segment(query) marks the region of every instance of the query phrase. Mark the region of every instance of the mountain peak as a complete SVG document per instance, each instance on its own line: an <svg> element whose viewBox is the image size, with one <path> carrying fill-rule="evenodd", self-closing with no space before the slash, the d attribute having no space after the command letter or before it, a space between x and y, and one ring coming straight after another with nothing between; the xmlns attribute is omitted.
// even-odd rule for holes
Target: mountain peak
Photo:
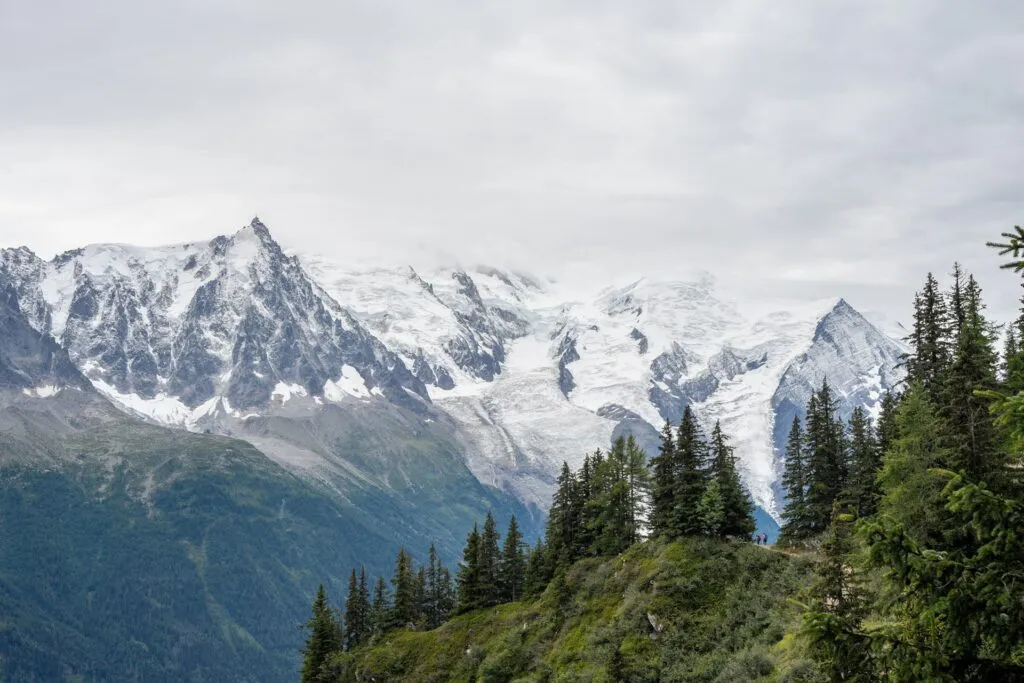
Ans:
<svg viewBox="0 0 1024 683"><path fill-rule="evenodd" d="M269 230L263 222L255 215L248 225L244 226L236 232L232 239L237 242L238 241L248 239L254 239L261 242L268 243L276 243L272 237Z"/></svg>

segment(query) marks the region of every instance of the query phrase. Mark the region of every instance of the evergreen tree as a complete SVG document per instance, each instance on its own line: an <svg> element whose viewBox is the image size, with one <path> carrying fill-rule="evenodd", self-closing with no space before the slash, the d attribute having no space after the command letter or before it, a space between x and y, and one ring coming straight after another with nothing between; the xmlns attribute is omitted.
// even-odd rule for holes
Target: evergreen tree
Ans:
<svg viewBox="0 0 1024 683"><path fill-rule="evenodd" d="M877 510L880 492L877 480L882 464L881 456L870 420L862 407L858 406L853 411L850 422L850 472L847 498L851 503L857 516L863 518L874 514Z"/></svg>
<svg viewBox="0 0 1024 683"><path fill-rule="evenodd" d="M908 373L910 381L917 381L927 390L933 392L941 392L944 376L950 362L951 351L949 314L945 300L933 275L929 272L922 292L916 296L913 329L909 339L911 343L911 355L908 361Z"/></svg>
<svg viewBox="0 0 1024 683"><path fill-rule="evenodd" d="M626 447L626 455L625 476L629 495L627 515L627 531L626 536L629 543L626 547L641 541L649 527L646 521L646 516L650 506L651 485L647 454L639 445L635 438L631 435L627 440Z"/></svg>
<svg viewBox="0 0 1024 683"><path fill-rule="evenodd" d="M479 607L489 607L500 603L500 566L499 535L496 529L496 524L492 514L488 511L480 540L478 560L478 578L479 584L476 591L479 597Z"/></svg>
<svg viewBox="0 0 1024 683"><path fill-rule="evenodd" d="M826 378L820 389L809 402L807 412L806 449L806 469L807 483L806 506L810 531L817 534L828 527L834 502L839 500L846 486L847 478L844 425L837 415L837 404Z"/></svg>
<svg viewBox="0 0 1024 683"><path fill-rule="evenodd" d="M676 484L677 463L676 454L676 443L670 422L666 421L662 431L659 452L651 461L652 485L650 525L652 533L658 535L672 535L675 521L675 511L677 495Z"/></svg>
<svg viewBox="0 0 1024 683"><path fill-rule="evenodd" d="M325 588L322 583L319 588L312 607L312 615L304 626L309 632L303 651L303 662L301 672L301 683L328 683L324 667L330 656L342 650L342 630L333 609L329 607Z"/></svg>
<svg viewBox="0 0 1024 683"><path fill-rule="evenodd" d="M416 583L416 579L413 568L412 558L404 548L400 548L396 559L394 575L391 582L394 590L392 607L388 628L405 628L417 622L418 612L418 605Z"/></svg>
<svg viewBox="0 0 1024 683"><path fill-rule="evenodd" d="M549 553L543 539L538 539L536 546L528 553L525 577L525 591L527 596L535 597L541 594L547 586L553 576L552 565L549 559Z"/></svg>
<svg viewBox="0 0 1024 683"><path fill-rule="evenodd" d="M889 449L898 436L898 432L896 420L896 414L899 404L899 400L890 390L882 397L876 435L876 443L879 453L880 460Z"/></svg>
<svg viewBox="0 0 1024 683"><path fill-rule="evenodd" d="M558 558L565 552L571 560L577 546L576 535L580 521L577 517L579 510L576 488L576 480L567 463L563 462L562 468L557 481L557 485L549 512L546 536L549 549L552 556Z"/></svg>
<svg viewBox="0 0 1024 683"><path fill-rule="evenodd" d="M992 401L984 392L994 390L997 385L996 370L997 358L990 335L991 330L983 315L980 288L973 276L969 276L963 292L963 321L958 330L953 360L945 376L942 398L954 449L953 469L965 471L973 481L979 481L1001 468L1003 462L997 457L998 441L995 426L990 410Z"/></svg>
<svg viewBox="0 0 1024 683"><path fill-rule="evenodd" d="M803 633L808 639L812 653L830 681L846 681L865 682L878 680L874 673L871 655L871 641L860 625L867 612L866 596L860 585L858 574L851 562L855 547L853 531L855 515L842 509L838 501L834 507L828 534L822 547L823 558L816 568L817 580L811 591L813 602L804 619Z"/></svg>
<svg viewBox="0 0 1024 683"><path fill-rule="evenodd" d="M370 614L370 608L366 591L366 580L365 569L361 569L359 578L353 568L350 576L345 606L344 629L344 649L349 650L366 642L372 630L369 622Z"/></svg>
<svg viewBox="0 0 1024 683"><path fill-rule="evenodd" d="M717 533L723 536L732 536L748 539L755 529L752 500L743 485L736 467L736 461L734 450L728 443L728 438L722 431L720 423L717 420L712 432L711 441L713 481L717 483L723 506L723 516Z"/></svg>
<svg viewBox="0 0 1024 683"><path fill-rule="evenodd" d="M480 535L475 524L467 539L467 543L463 552L463 560L457 574L457 613L461 614L479 608L483 602L480 594L481 576L479 564L480 552Z"/></svg>
<svg viewBox="0 0 1024 683"><path fill-rule="evenodd" d="M433 629L437 627L447 619L451 608L447 603L450 598L446 595L446 591L450 592L451 586L444 586L444 574L447 570L439 560L435 545L431 543L428 553L428 563L426 568L425 583L424 617L428 628Z"/></svg>
<svg viewBox="0 0 1024 683"><path fill-rule="evenodd" d="M499 598L501 602L514 602L522 599L525 585L526 561L523 550L523 538L514 515L510 519L501 556L499 587L500 591Z"/></svg>
<svg viewBox="0 0 1024 683"><path fill-rule="evenodd" d="M385 632L389 625L389 620L391 612L391 602L386 583L383 577L378 577L377 581L375 585L373 601L371 605L371 618L372 630L374 635L379 635Z"/></svg>
<svg viewBox="0 0 1024 683"><path fill-rule="evenodd" d="M439 571L439 586L437 592L437 624L439 625L449 619L455 610L457 597L450 572L447 566L442 566Z"/></svg>
<svg viewBox="0 0 1024 683"><path fill-rule="evenodd" d="M602 465L602 456L599 449L593 455L587 454L576 478L576 483L573 489L571 507L577 520L574 526L574 556L579 557L589 554L595 545L596 539L595 535L598 524L596 518L598 510L591 502L598 494L596 489L597 483L596 469Z"/></svg>
<svg viewBox="0 0 1024 683"><path fill-rule="evenodd" d="M919 542L925 542L942 534L944 524L941 517L942 507L939 501L943 481L931 470L945 466L950 454L944 443L944 427L929 394L919 382L909 387L897 412L898 437L884 456L882 469L878 479L883 495L880 504L880 510L901 525L909 536Z"/></svg>
<svg viewBox="0 0 1024 683"><path fill-rule="evenodd" d="M677 535L698 535L702 532L703 526L698 511L708 480L707 455L707 446L692 409L688 405L684 411L678 432L677 445L677 494L672 532Z"/></svg>
<svg viewBox="0 0 1024 683"><path fill-rule="evenodd" d="M788 437L782 485L786 496L786 505L782 513L783 523L780 534L780 543L784 544L796 542L807 538L811 533L811 525L808 513L806 498L807 481L806 462L804 451L804 438L799 418L794 416L792 426Z"/></svg>
<svg viewBox="0 0 1024 683"><path fill-rule="evenodd" d="M591 534L595 538L589 554L608 555L617 554L639 540L641 536L648 489L648 474L645 455L633 436L618 438L606 457L594 461L592 495L586 506L590 511L587 516L592 520Z"/></svg>
<svg viewBox="0 0 1024 683"><path fill-rule="evenodd" d="M697 508L696 517L700 525L699 531L705 535L715 537L722 535L725 519L725 506L720 484L717 478L712 478L706 487Z"/></svg>
<svg viewBox="0 0 1024 683"><path fill-rule="evenodd" d="M418 626L427 624L427 615L429 607L429 598L427 590L427 586L426 567L422 566L416 571L413 586L413 592L415 609L415 613L414 623Z"/></svg>

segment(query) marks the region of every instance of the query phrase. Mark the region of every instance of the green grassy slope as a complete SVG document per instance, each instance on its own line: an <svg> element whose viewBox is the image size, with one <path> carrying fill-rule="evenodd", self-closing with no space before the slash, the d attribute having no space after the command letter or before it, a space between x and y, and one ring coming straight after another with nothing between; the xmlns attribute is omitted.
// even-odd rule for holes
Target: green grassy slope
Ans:
<svg viewBox="0 0 1024 683"><path fill-rule="evenodd" d="M818 680L791 633L799 621L799 610L788 600L810 581L811 561L747 543L730 544L708 539L692 539L670 544L648 542L617 558L585 560L571 567L562 586L556 580L539 600L506 605L461 616L431 632L395 632L369 647L339 656L333 665L338 681L481 682L537 681L578 682L623 680L632 682L709 681L768 681L789 682ZM616 649L621 653L618 679L608 672Z"/></svg>

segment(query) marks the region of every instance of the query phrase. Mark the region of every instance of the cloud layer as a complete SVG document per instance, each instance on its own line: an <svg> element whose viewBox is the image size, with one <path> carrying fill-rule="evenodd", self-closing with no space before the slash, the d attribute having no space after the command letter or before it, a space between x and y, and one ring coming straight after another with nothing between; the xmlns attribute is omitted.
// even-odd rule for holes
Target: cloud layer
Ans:
<svg viewBox="0 0 1024 683"><path fill-rule="evenodd" d="M996 315L1012 315L1019 290L982 243L1024 219L1024 78L1024 6L1013 2L699 2L431 2L384 0L279 3L266 0L188 0L164 7L125 0L38 2L15 0L4 7L0 36L0 245L28 244L47 254L95 240L159 244L227 232L257 213L288 247L413 262L438 257L495 263L539 271L663 275L704 267L749 292L848 297L855 304L905 318L910 297L928 269L944 273L956 258L978 273Z"/></svg>

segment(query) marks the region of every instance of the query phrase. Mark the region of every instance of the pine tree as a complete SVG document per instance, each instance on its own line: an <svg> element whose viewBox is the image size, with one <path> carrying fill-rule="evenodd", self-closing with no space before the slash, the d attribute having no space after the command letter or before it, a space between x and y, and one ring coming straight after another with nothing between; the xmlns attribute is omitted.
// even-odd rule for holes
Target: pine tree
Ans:
<svg viewBox="0 0 1024 683"><path fill-rule="evenodd" d="M943 534L943 517L940 496L944 481L931 470L946 466L950 456L949 450L945 445L944 427L928 391L918 382L909 387L897 412L898 437L885 454L878 482L884 494L879 504L880 510L903 526L909 536L920 543Z"/></svg>
<svg viewBox="0 0 1024 683"><path fill-rule="evenodd" d="M413 568L412 558L404 548L400 548L396 559L394 575L391 582L394 590L392 610L389 621L389 628L405 628L416 623L417 618L418 604L416 592L416 580Z"/></svg>
<svg viewBox="0 0 1024 683"><path fill-rule="evenodd" d="M573 559L577 545L576 533L578 529L579 520L577 516L579 512L576 496L576 480L567 463L563 462L562 468L557 481L557 485L549 512L546 535L548 547L553 557L559 557L565 552Z"/></svg>
<svg viewBox="0 0 1024 683"><path fill-rule="evenodd" d="M426 568L425 585L425 598L424 603L425 619L428 629L433 629L439 626L443 621L441 614L441 566L434 543L431 544L428 551L428 563Z"/></svg>
<svg viewBox="0 0 1024 683"><path fill-rule="evenodd" d="M415 608L415 614L414 623L418 626L426 625L429 606L429 598L427 590L426 566L422 566L416 571L413 586L413 592Z"/></svg>
<svg viewBox="0 0 1024 683"><path fill-rule="evenodd" d="M581 557L590 553L596 542L595 531L597 527L597 521L595 517L597 510L591 503L597 495L596 487L596 469L602 464L602 457L599 449L593 455L587 454L576 478L576 483L573 489L572 501L570 507L577 519L574 531L574 556Z"/></svg>
<svg viewBox="0 0 1024 683"><path fill-rule="evenodd" d="M326 683L327 679L323 667L331 655L342 650L342 630L333 610L329 607L325 588L322 583L319 588L312 607L312 615L304 626L309 632L303 651L303 662L301 672L301 683Z"/></svg>
<svg viewBox="0 0 1024 683"><path fill-rule="evenodd" d="M369 616L369 606L367 602L365 569L361 570L359 578L353 568L350 577L345 605L344 630L344 649L350 650L366 642L371 630L368 622Z"/></svg>
<svg viewBox="0 0 1024 683"><path fill-rule="evenodd" d="M911 354L907 364L909 382L918 381L927 391L940 392L944 376L950 362L950 322L946 302L933 275L929 272L923 289L915 298L915 306L913 330L908 339L911 344Z"/></svg>
<svg viewBox="0 0 1024 683"><path fill-rule="evenodd" d="M595 540L593 552L599 555L613 555L620 552L631 543L632 535L631 525L633 520L630 504L631 500L626 472L628 464L627 443L626 438L620 437L614 443L606 458L601 461L595 471L595 491L587 506L593 509L593 533Z"/></svg>
<svg viewBox="0 0 1024 683"><path fill-rule="evenodd" d="M718 535L738 537L748 539L755 529L755 522L753 516L753 504L749 495L743 485L736 467L736 461L734 450L728 443L728 438L722 431L720 422L716 421L711 438L711 444L713 481L717 483L723 506L723 516L718 531Z"/></svg>
<svg viewBox="0 0 1024 683"><path fill-rule="evenodd" d="M846 486L847 478L845 432L844 425L837 415L837 404L826 378L821 388L808 404L806 439L806 471L807 485L806 506L811 533L819 533L828 527L833 505L841 496Z"/></svg>
<svg viewBox="0 0 1024 683"><path fill-rule="evenodd" d="M514 515L510 519L501 556L499 587L500 591L499 598L501 602L514 602L522 599L525 585L526 562L523 551L523 538Z"/></svg>
<svg viewBox="0 0 1024 683"><path fill-rule="evenodd" d="M880 462L898 436L898 432L896 420L896 414L899 404L899 399L890 390L882 397L876 435L876 443L879 453Z"/></svg>
<svg viewBox="0 0 1024 683"><path fill-rule="evenodd" d="M525 578L525 595L535 597L541 594L547 586L553 575L552 570L552 564L549 559L549 553L543 539L538 539L536 546L530 550L527 559Z"/></svg>
<svg viewBox="0 0 1024 683"><path fill-rule="evenodd" d="M478 582L477 593L479 597L481 607L490 607L500 603L499 571L500 567L499 534L497 533L495 520L490 512L488 512L480 539L478 554Z"/></svg>
<svg viewBox="0 0 1024 683"><path fill-rule="evenodd" d="M715 537L723 535L723 528L725 520L725 505L720 485L717 478L712 478L705 488L697 509L696 517L700 525L700 532L705 535Z"/></svg>
<svg viewBox="0 0 1024 683"><path fill-rule="evenodd" d="M957 334L953 360L945 376L942 395L943 413L947 417L955 453L952 468L965 471L971 480L979 481L1002 468L1002 459L997 457L998 443L996 430L990 410L991 398L975 393L994 390L997 386L996 371L997 358L990 336L991 331L982 313L981 290L973 276L969 276L963 295L964 320Z"/></svg>
<svg viewBox="0 0 1024 683"><path fill-rule="evenodd" d="M698 511L708 481L707 462L707 447L695 416L691 408L686 406L678 431L677 448L677 498L672 532L678 536L699 535L703 527Z"/></svg>
<svg viewBox="0 0 1024 683"><path fill-rule="evenodd" d="M641 541L645 533L647 526L645 517L650 504L651 486L646 452L641 448L634 437L630 435L626 443L625 477L628 493L626 527L626 547Z"/></svg>
<svg viewBox="0 0 1024 683"><path fill-rule="evenodd" d="M652 482L651 509L650 521L652 533L658 535L671 535L674 530L676 498L676 473L678 468L676 458L676 443L670 422L666 421L662 431L659 452L651 461Z"/></svg>
<svg viewBox="0 0 1024 683"><path fill-rule="evenodd" d="M483 602L480 593L480 569L479 565L480 549L480 535L475 524L473 529L468 536L467 543L463 552L463 560L459 568L456 580L457 584L457 613L461 614L479 608Z"/></svg>
<svg viewBox="0 0 1024 683"><path fill-rule="evenodd" d="M786 505L781 515L784 521L780 534L780 543L785 544L801 541L811 534L811 525L807 507L806 494L807 484L806 459L804 451L804 438L799 417L795 417L788 437L782 485L786 496ZM817 406L809 406L809 411Z"/></svg>
<svg viewBox="0 0 1024 683"><path fill-rule="evenodd" d="M457 597L450 572L447 566L442 566L439 572L439 586L437 592L438 597L437 606L437 616L438 624L442 623L449 619L455 610Z"/></svg>
<svg viewBox="0 0 1024 683"><path fill-rule="evenodd" d="M874 514L877 510L880 493L877 478L882 466L881 456L870 420L862 407L858 406L853 411L850 422L850 473L847 497L858 517L866 517Z"/></svg>
<svg viewBox="0 0 1024 683"><path fill-rule="evenodd" d="M864 632L860 624L867 613L867 601L857 573L851 562L855 546L853 534L855 515L843 509L838 501L834 507L826 539L822 546L823 559L816 568L817 580L811 591L814 600L810 610L804 616L803 632L810 645L811 652L830 681L873 681L879 679L873 674L870 639Z"/></svg>
<svg viewBox="0 0 1024 683"><path fill-rule="evenodd" d="M385 632L389 625L389 619L391 612L391 602L386 583L383 577L378 577L377 581L375 585L373 601L371 605L371 614L372 634L379 635Z"/></svg>

